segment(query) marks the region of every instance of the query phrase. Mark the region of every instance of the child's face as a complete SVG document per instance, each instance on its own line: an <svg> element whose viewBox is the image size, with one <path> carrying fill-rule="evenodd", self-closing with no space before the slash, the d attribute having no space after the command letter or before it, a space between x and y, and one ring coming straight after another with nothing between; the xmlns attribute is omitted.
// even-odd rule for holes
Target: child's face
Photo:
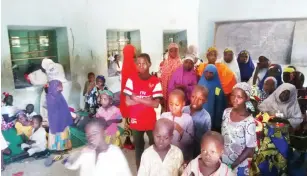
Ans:
<svg viewBox="0 0 307 176"><path fill-rule="evenodd" d="M37 119L34 118L33 120L32 127L35 129L37 129L41 127L41 122Z"/></svg>
<svg viewBox="0 0 307 176"><path fill-rule="evenodd" d="M214 76L214 73L213 72L205 71L204 75L207 81L208 80L212 80Z"/></svg>
<svg viewBox="0 0 307 176"><path fill-rule="evenodd" d="M89 75L88 80L90 82L94 82L95 80L95 75Z"/></svg>
<svg viewBox="0 0 307 176"><path fill-rule="evenodd" d="M167 149L170 145L172 140L173 134L171 134L169 129L166 128L168 127L163 126L159 126L161 127L156 128L153 134L155 146L158 150L163 150Z"/></svg>
<svg viewBox="0 0 307 176"><path fill-rule="evenodd" d="M150 71L149 70L149 69L151 65L145 58L139 57L138 57L136 62L138 71L139 73L143 74Z"/></svg>
<svg viewBox="0 0 307 176"><path fill-rule="evenodd" d="M104 140L104 130L96 124L89 124L91 125L87 125L85 130L88 143L89 147L93 149L97 149L99 146Z"/></svg>
<svg viewBox="0 0 307 176"><path fill-rule="evenodd" d="M26 112L30 114L34 111L34 110L33 106L27 106L26 108Z"/></svg>
<svg viewBox="0 0 307 176"><path fill-rule="evenodd" d="M207 102L207 96L201 91L197 89L194 89L191 95L191 108L198 110L202 109L203 105L203 104Z"/></svg>
<svg viewBox="0 0 307 176"><path fill-rule="evenodd" d="M179 95L173 94L171 94L169 98L169 104L168 102L170 110L170 113L171 111L172 115L180 117L182 113L182 108L184 107L185 103L184 99Z"/></svg>
<svg viewBox="0 0 307 176"><path fill-rule="evenodd" d="M236 88L234 89L233 90L231 96L231 102L234 108L237 108L242 107L246 104L245 103L247 100L248 99L245 93L242 89Z"/></svg>
<svg viewBox="0 0 307 176"><path fill-rule="evenodd" d="M168 53L171 58L176 58L178 56L178 52L177 48L171 48Z"/></svg>
<svg viewBox="0 0 307 176"><path fill-rule="evenodd" d="M111 99L108 95L104 94L101 94L100 97L100 103L103 108L104 108L108 107L111 103Z"/></svg>
<svg viewBox="0 0 307 176"><path fill-rule="evenodd" d="M289 100L290 96L290 91L288 90L284 90L279 96L280 101L283 102L287 102Z"/></svg>
<svg viewBox="0 0 307 176"><path fill-rule="evenodd" d="M201 158L204 164L209 167L212 166L216 165L220 160L220 158L223 152L223 147L216 139L212 139L212 137L207 137L209 138L204 139L201 145Z"/></svg>
<svg viewBox="0 0 307 176"><path fill-rule="evenodd" d="M20 115L18 116L18 120L21 124L25 124L27 120L25 116L24 115Z"/></svg>
<svg viewBox="0 0 307 176"><path fill-rule="evenodd" d="M212 64L216 64L215 63L217 59L217 53L214 51L212 51L207 54L208 63Z"/></svg>
<svg viewBox="0 0 307 176"><path fill-rule="evenodd" d="M270 79L268 80L264 83L264 87L263 88L266 93L271 94L273 91L274 93L275 88L275 84L273 80Z"/></svg>
<svg viewBox="0 0 307 176"><path fill-rule="evenodd" d="M104 86L104 81L100 79L96 79L96 85L99 87Z"/></svg>

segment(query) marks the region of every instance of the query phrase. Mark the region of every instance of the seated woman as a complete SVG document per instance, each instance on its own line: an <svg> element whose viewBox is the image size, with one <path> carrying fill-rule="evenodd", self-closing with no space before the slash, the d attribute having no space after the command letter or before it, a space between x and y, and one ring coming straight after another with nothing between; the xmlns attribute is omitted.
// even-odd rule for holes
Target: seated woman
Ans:
<svg viewBox="0 0 307 176"><path fill-rule="evenodd" d="M267 72L263 78L258 84L259 89L262 90L264 85L264 80L265 82L266 78L270 77L274 77L276 79L277 83L277 87L281 85L283 83L282 78L282 69L280 65L278 64L271 64L269 67Z"/></svg>
<svg viewBox="0 0 307 176"><path fill-rule="evenodd" d="M1 130L4 131L9 129L13 127L14 127L14 121L16 120L16 116L15 116L18 110L17 108L13 106L13 96L8 94L9 93L4 93L5 95L5 99L4 97L3 102L4 106L1 107L1 112L3 120L2 119L1 126Z"/></svg>
<svg viewBox="0 0 307 176"><path fill-rule="evenodd" d="M264 82L263 90L260 91L260 98L259 103L263 102L266 98L267 98L276 90L277 86L277 80L273 77L267 77Z"/></svg>
<svg viewBox="0 0 307 176"><path fill-rule="evenodd" d="M214 47L210 47L207 51L207 55L206 56L208 60L208 63L203 63L199 65L197 70L198 76L202 76L204 71L209 64L212 64L216 66L218 74L218 76L221 82L222 87L226 97L231 93L233 87L236 83L236 77L233 71L228 68L224 63L216 63L218 54L218 50Z"/></svg>
<svg viewBox="0 0 307 176"><path fill-rule="evenodd" d="M189 103L189 98L193 89L194 85L198 84L197 83L197 76L194 70L194 62L193 58L188 56L184 60L183 65L178 68L172 75L170 80L168 84L168 92L172 92L175 88L180 89L185 92L185 94L186 100L185 101L187 105L191 103Z"/></svg>
<svg viewBox="0 0 307 176"><path fill-rule="evenodd" d="M271 116L276 116L276 114L278 114L282 113L282 118L287 119L290 123L293 128L297 127L301 124L303 120L301 111L297 99L297 91L294 85L287 83L285 83L280 86L266 99L260 104L258 108L262 112L266 112Z"/></svg>

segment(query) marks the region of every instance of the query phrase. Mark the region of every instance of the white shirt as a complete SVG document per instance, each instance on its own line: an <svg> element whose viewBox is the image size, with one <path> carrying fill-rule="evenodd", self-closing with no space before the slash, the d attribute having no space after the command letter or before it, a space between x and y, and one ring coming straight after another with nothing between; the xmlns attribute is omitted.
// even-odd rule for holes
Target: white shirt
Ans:
<svg viewBox="0 0 307 176"><path fill-rule="evenodd" d="M8 114L8 117L11 117L15 115L18 111L18 109L14 106L2 106L1 109L1 114L3 115Z"/></svg>
<svg viewBox="0 0 307 176"><path fill-rule="evenodd" d="M40 127L40 128L36 130L38 131L33 131L36 129L32 129L32 135L30 136L30 140L36 141L35 142L35 143L30 146L32 147L36 147L42 150L42 151L46 149L47 144L46 133L45 129L42 127Z"/></svg>
<svg viewBox="0 0 307 176"><path fill-rule="evenodd" d="M37 113L33 111L33 112L29 114L30 113L26 113L27 118L30 120L32 120L32 117L36 115L37 115Z"/></svg>
<svg viewBox="0 0 307 176"><path fill-rule="evenodd" d="M151 146L147 149L145 150L143 154L142 154L140 167L138 172L138 176L178 176L179 174L179 170L183 163L183 155L181 151L177 146L171 145L171 147L167 153L163 161L161 159L158 153L155 151L153 146Z"/></svg>
<svg viewBox="0 0 307 176"><path fill-rule="evenodd" d="M86 151L82 153L75 163L71 164L68 163L64 165L69 169L74 170L80 168L80 176L132 176L129 166L125 157L120 148L116 146L112 145L110 145L106 152L103 152L98 155L97 163L96 160L96 153L94 150L90 151Z"/></svg>

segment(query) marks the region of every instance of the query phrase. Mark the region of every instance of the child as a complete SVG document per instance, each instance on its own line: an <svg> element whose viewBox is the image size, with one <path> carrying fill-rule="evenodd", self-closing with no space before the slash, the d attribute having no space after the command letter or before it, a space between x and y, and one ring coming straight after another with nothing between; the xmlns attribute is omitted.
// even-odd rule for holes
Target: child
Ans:
<svg viewBox="0 0 307 176"><path fill-rule="evenodd" d="M166 118L174 122L175 127L174 136L172 142L172 144L178 147L182 150L184 157L184 161L186 162L192 159L192 151L190 147L192 146L194 137L194 130L192 117L188 114L187 113L183 113L182 110L185 104L185 97L184 93L180 90L176 89L170 93L168 101L169 104L170 112L166 112L161 115L161 118Z"/></svg>
<svg viewBox="0 0 307 176"><path fill-rule="evenodd" d="M208 94L208 89L202 86L196 85L193 90L190 99L191 97L191 105L189 106L185 106L183 109L183 113L191 114L192 118L194 127L194 131L195 139L193 145L194 149L193 158L197 157L200 153L200 144L202 137L207 131L211 130L211 118L209 113L203 108L203 104L207 102Z"/></svg>
<svg viewBox="0 0 307 176"><path fill-rule="evenodd" d="M117 124L122 122L122 116L120 110L112 104L113 102L113 94L111 91L107 90L102 90L104 91L100 91L99 99L101 107L98 110L96 114L96 118L101 118L105 119L107 123L107 127L105 131L106 133L106 140L107 144L111 144L119 146L121 146L121 142L119 136L120 136L119 132L117 128Z"/></svg>
<svg viewBox="0 0 307 176"><path fill-rule="evenodd" d="M224 147L224 141L222 135L216 132L212 131L207 131L202 138L201 143L201 154L189 163L189 164L186 168L182 176L200 175L207 176L235 176L235 175L228 166L220 161L220 158L222 155Z"/></svg>
<svg viewBox="0 0 307 176"><path fill-rule="evenodd" d="M32 122L32 117L38 114L35 112L34 111L34 105L32 104L28 104L26 107L26 115L30 122L31 120Z"/></svg>
<svg viewBox="0 0 307 176"><path fill-rule="evenodd" d="M18 112L16 116L17 116L17 119L18 117L16 124L15 122L15 127L17 131L17 135L21 135L23 139L24 140L25 140L29 139L32 134L32 128L31 123L27 118L26 113L23 111L19 111L21 112Z"/></svg>
<svg viewBox="0 0 307 176"><path fill-rule="evenodd" d="M44 128L42 126L42 122L43 120L41 116L40 115L36 115L32 117L33 121L33 125L32 134L29 139L29 140L22 144L21 147L23 150L27 150L28 157L29 156L31 156L36 153L41 152L46 150L47 142L46 136L46 132Z"/></svg>
<svg viewBox="0 0 307 176"><path fill-rule="evenodd" d="M137 69L139 74L132 76L127 79L126 85L123 92L126 94L126 103L129 107L130 127L131 128L135 146L137 168L139 167L141 156L144 150L144 133L146 132L149 139L149 144L152 145L153 143L153 138L152 131L154 128L156 120L156 113L154 109L158 107L160 103L160 99L163 97L161 84L158 79L150 74L149 69L151 65L151 61L149 55L145 53L139 55L136 62Z"/></svg>
<svg viewBox="0 0 307 176"><path fill-rule="evenodd" d="M246 102L248 102L251 94L252 89L249 84L243 82L235 85L232 92L231 99L232 104L234 108L229 108L224 111L223 117L222 130L222 134L224 137L224 152L222 156L222 161L233 169L237 168L237 175L240 176L248 175L249 170L248 165L248 157L252 156L257 145L256 139L256 125L253 117L246 107Z"/></svg>
<svg viewBox="0 0 307 176"><path fill-rule="evenodd" d="M1 126L1 130L5 131L6 130L10 129L10 128L14 127L14 122L16 118L16 114L18 110L17 108L13 106L13 96L8 94L5 94L5 99L4 97L3 102L4 106L1 107L1 112L3 120L2 121Z"/></svg>
<svg viewBox="0 0 307 176"><path fill-rule="evenodd" d="M107 144L104 139L105 135L105 131L107 124L104 119L94 119L88 123L85 130L88 142L87 148L84 148L81 154L76 161L72 161L72 159L68 158L65 164L66 168L73 170L80 168L80 176L96 176L100 175L113 176L132 176L128 163L125 157L120 148L111 144Z"/></svg>
<svg viewBox="0 0 307 176"><path fill-rule="evenodd" d="M93 72L89 72L91 73L88 73L88 81L86 81L84 86L83 93L83 97L84 95L86 100L86 97L87 93L91 91L95 86L95 74ZM89 110L89 105L86 101L85 104L85 110L89 111L87 110Z"/></svg>
<svg viewBox="0 0 307 176"><path fill-rule="evenodd" d="M144 151L143 155L142 155L140 167L138 172L138 176L155 176L159 175L166 176L179 176L179 170L183 163L183 154L179 148L171 144L173 136L174 128L174 124L171 120L163 118L165 119L159 119L156 124L153 132L154 140L154 144Z"/></svg>
<svg viewBox="0 0 307 176"><path fill-rule="evenodd" d="M87 97L87 102L89 105L90 114L92 114L92 115L96 113L96 110L98 107L97 99L99 95L99 90L108 90L108 89L105 85L105 80L104 76L100 75L98 75L96 79L96 86L92 87L89 87L88 91L86 95ZM91 88L93 89L90 89Z"/></svg>

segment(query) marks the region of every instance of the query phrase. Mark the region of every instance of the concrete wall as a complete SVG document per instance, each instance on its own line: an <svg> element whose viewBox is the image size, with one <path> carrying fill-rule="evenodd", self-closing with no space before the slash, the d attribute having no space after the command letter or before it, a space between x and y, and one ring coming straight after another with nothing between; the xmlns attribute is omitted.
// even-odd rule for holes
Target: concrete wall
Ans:
<svg viewBox="0 0 307 176"><path fill-rule="evenodd" d="M194 44L198 43L198 0L157 0L153 1L133 0L114 0L112 1L106 0L29 0L25 1L15 0L2 0L1 41L2 52L1 55L1 74L2 91L8 91L14 94L15 92L11 67L9 44L7 29L7 25L34 26L67 27L70 57L70 65L72 80L82 87L89 71L93 71L99 74L107 74L106 33L106 29L140 29L141 41L142 52L146 52L150 54L153 64L159 64L163 50L163 30L187 29L188 33L188 40L190 44ZM24 102L28 100L20 99L21 95L16 95L15 98Z"/></svg>
<svg viewBox="0 0 307 176"><path fill-rule="evenodd" d="M230 0L232 1L224 0L201 0L199 6L199 19L198 17L199 25L199 55L203 57L208 47L212 46L214 42L215 22L231 21L250 20L280 19L292 19L307 18L307 9L306 11L307 4L307 0ZM296 65L299 70L304 72L305 75L307 75L307 71L306 67L299 67L299 65ZM307 81L305 81L305 85L307 85ZM307 63L307 57L306 60Z"/></svg>

